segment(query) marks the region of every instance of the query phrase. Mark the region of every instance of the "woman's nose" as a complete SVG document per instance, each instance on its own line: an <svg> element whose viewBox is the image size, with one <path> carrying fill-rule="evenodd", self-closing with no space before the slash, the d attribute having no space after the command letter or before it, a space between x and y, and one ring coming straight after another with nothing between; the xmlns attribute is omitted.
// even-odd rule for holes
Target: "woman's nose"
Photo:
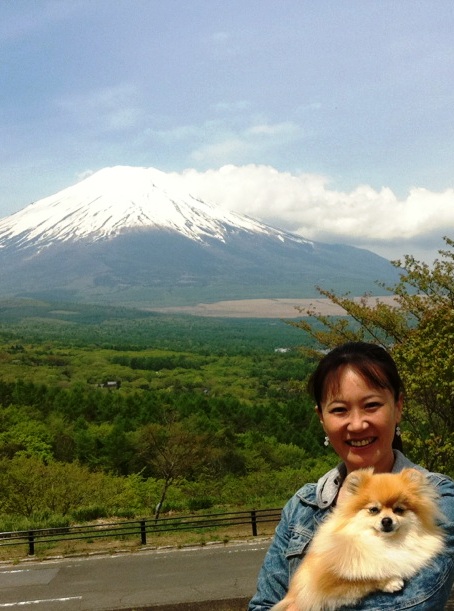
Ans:
<svg viewBox="0 0 454 611"><path fill-rule="evenodd" d="M367 423L364 415L352 412L349 419L348 425L349 431L362 431L367 427Z"/></svg>

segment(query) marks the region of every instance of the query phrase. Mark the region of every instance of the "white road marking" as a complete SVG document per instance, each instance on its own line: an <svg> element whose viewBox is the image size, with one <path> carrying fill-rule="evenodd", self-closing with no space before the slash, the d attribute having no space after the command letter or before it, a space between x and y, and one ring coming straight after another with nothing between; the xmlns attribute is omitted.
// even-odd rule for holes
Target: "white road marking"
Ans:
<svg viewBox="0 0 454 611"><path fill-rule="evenodd" d="M83 596L77 596L75 597L71 597L59 598L36 600L27 601L8 603L0 603L0 608L9 608L29 605L33 605L45 603L60 602L65 602L73 600L81 600Z"/></svg>

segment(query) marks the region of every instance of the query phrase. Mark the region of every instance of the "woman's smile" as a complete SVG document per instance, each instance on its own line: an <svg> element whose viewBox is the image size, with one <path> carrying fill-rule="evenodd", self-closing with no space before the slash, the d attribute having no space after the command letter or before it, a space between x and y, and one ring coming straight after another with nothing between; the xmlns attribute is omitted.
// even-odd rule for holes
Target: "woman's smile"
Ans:
<svg viewBox="0 0 454 611"><path fill-rule="evenodd" d="M370 437L370 438L355 440L354 439L348 440L346 442L349 446L357 448L360 448L368 446L375 442L377 438L375 437Z"/></svg>

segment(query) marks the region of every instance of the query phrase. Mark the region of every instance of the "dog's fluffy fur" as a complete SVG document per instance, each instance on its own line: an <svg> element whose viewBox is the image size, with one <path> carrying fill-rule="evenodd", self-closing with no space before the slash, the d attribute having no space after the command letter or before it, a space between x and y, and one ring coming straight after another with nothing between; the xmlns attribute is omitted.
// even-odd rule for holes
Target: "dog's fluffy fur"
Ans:
<svg viewBox="0 0 454 611"><path fill-rule="evenodd" d="M272 611L333 611L344 605L353 605L365 596L375 591L395 592L403 588L405 579L409 579L443 549L443 533L436 524L438 513L436 492L422 472L408 468L397 474L373 474L372 469L363 469L351 473L344 482L342 496L332 513L318 529L306 555L291 581L288 593L283 600L274 606Z"/></svg>

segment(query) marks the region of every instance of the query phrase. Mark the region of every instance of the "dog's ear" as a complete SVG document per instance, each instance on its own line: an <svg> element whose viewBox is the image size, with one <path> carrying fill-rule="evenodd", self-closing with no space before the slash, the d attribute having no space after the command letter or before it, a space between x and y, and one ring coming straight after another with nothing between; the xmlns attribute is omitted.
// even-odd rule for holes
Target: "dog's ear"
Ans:
<svg viewBox="0 0 454 611"><path fill-rule="evenodd" d="M425 482L426 478L424 474L416 469L412 468L406 468L401 471L402 478L410 484L410 483L418 485L422 485Z"/></svg>
<svg viewBox="0 0 454 611"><path fill-rule="evenodd" d="M433 518L444 519L440 512L438 505L438 501L440 496L435 486L431 483L429 479L423 472L416 469L405 469L399 474L406 485L406 491L411 495L412 503L416 498L419 509L419 513L423 512L425 515L429 515Z"/></svg>
<svg viewBox="0 0 454 611"><path fill-rule="evenodd" d="M412 468L406 468L399 474L406 484L407 491L419 496L424 495L426 500L430 499L434 502L438 501L439 495L436 489L423 472Z"/></svg>
<svg viewBox="0 0 454 611"><path fill-rule="evenodd" d="M356 494L361 486L372 477L373 471L372 467L365 469L361 469L351 472L347 477L344 483L344 487L346 492L350 494Z"/></svg>

